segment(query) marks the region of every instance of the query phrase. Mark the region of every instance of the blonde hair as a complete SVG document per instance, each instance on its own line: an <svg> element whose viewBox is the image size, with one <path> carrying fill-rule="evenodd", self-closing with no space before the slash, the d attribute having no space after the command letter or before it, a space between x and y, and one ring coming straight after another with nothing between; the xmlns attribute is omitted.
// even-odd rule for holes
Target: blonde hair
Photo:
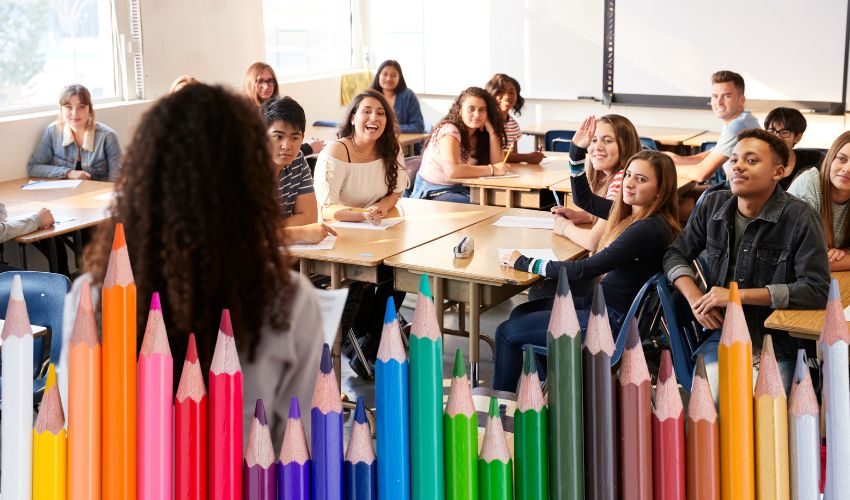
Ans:
<svg viewBox="0 0 850 500"><path fill-rule="evenodd" d="M586 161L586 174L592 191L599 195L604 195L617 171L624 169L627 164L626 160L630 158L641 150L640 138L633 124L624 116L613 114L608 114L597 119L597 124L602 123L610 125L613 129L618 148L619 161L615 170L606 176L592 167L592 161L589 154Z"/></svg>
<svg viewBox="0 0 850 500"><path fill-rule="evenodd" d="M250 66L246 72L243 88L246 95L252 103L258 107L263 103L258 96L256 81L259 76L266 70L270 72L274 81L274 90L270 98L279 98L279 84L275 73L272 67L266 63L262 62L256 62Z"/></svg>
<svg viewBox="0 0 850 500"><path fill-rule="evenodd" d="M62 115L62 107L70 103L72 97L77 96L84 105L88 106L90 115L85 127L87 131L93 131L95 127L95 111L92 104L91 94L87 88L80 84L72 84L65 87L59 97L59 114L56 122L63 127L66 125Z"/></svg>
<svg viewBox="0 0 850 500"><path fill-rule="evenodd" d="M182 75L175 79L171 85L168 93L171 94L176 92L184 87L188 85L200 83L195 77L188 75Z"/></svg>

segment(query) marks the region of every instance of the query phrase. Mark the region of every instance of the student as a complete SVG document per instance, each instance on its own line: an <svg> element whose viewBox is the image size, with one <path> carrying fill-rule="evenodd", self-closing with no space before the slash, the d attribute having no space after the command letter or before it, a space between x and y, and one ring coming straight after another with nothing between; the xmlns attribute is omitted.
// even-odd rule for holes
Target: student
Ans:
<svg viewBox="0 0 850 500"><path fill-rule="evenodd" d="M573 187L592 200L588 207L598 217L607 218L606 233L592 256L574 261L549 261L528 258L515 251L503 261L503 265L557 279L561 269L565 268L570 281L580 325L586 327L592 301L590 282L600 276L606 300L610 324L616 336L623 318L640 288L651 276L660 271L664 252L679 230L678 220L677 179L674 165L669 158L656 151L641 151L631 157L627 163L622 189L614 201L592 194L585 175L574 177ZM513 391L519 378L523 345L529 343L544 345L554 298L548 298L529 302L514 309L508 320L499 325L496 331L495 369L493 387L497 390ZM579 165L570 169L581 170Z"/></svg>
<svg viewBox="0 0 850 500"><path fill-rule="evenodd" d="M850 256L848 256L850 245L847 232L850 202L850 132L845 132L838 137L831 146L821 167L804 171L791 185L788 192L809 204L820 217L828 251L829 267L831 271L843 271L850 270Z"/></svg>
<svg viewBox="0 0 850 500"><path fill-rule="evenodd" d="M262 397L269 412L273 440L281 440L291 397L310 402L319 363L323 335L318 300L309 281L291 269L277 231L281 210L270 182L270 156L265 131L255 109L242 98L220 88L197 83L156 101L137 126L118 185L110 223L101 224L91 245L87 247L86 274L75 280L65 310L76 311L83 279L92 281L96 311L113 240L114 223L123 223L138 296L137 317L139 339L144 331L152 292L159 292L175 368L174 383L179 382L189 331L195 334L203 373L207 375L216 341L222 309L229 308L243 372L246 421L253 405L246 403ZM76 315L65 314L65 332L70 331Z"/></svg>
<svg viewBox="0 0 850 500"><path fill-rule="evenodd" d="M508 174L508 165L502 162L505 156L502 148L503 126L495 99L486 91L478 87L469 87L456 98L444 119L433 129L427 142L411 197L469 204L469 188L448 179L500 175Z"/></svg>
<svg viewBox="0 0 850 500"><path fill-rule="evenodd" d="M525 162L538 165L545 156L542 152L533 152L524 154L518 153L518 142L521 136L521 130L518 123L511 115L512 110L517 116L521 115L521 111L524 104L524 98L520 95L521 87L517 80L505 74L497 73L486 83L486 90L495 98L504 126L504 135L507 148L511 148L511 153L508 157L508 163L516 163Z"/></svg>
<svg viewBox="0 0 850 500"><path fill-rule="evenodd" d="M807 149L801 150L793 149L800 142L807 126L806 120L802 113L794 108L780 107L770 111L764 120L764 126L767 131L775 135L784 141L789 151L789 159L784 172L784 176L779 182L780 187L787 191L795 179L802 173L812 168L817 169L824 156L816 150Z"/></svg>
<svg viewBox="0 0 850 500"><path fill-rule="evenodd" d="M576 178L583 177L582 182L589 185L592 193L610 200L615 199L621 188L626 161L641 150L640 140L634 125L625 117L612 114L597 118L593 115L586 117L570 142L570 167L576 174L571 182L574 186ZM556 216L554 229L555 233L568 238L589 251L596 249L606 227L604 217L597 219L590 214L588 205L590 196L581 197L573 186L572 195L575 204L585 212L562 207L552 209ZM593 223L592 228L579 228L575 224L586 224Z"/></svg>
<svg viewBox="0 0 850 500"><path fill-rule="evenodd" d="M723 70L713 73L711 80L711 107L716 117L723 121L723 126L717 144L712 150L689 156L681 156L671 152L666 152L674 161L677 167L678 175L702 182L710 179L715 172L727 162L737 142L737 134L745 129L759 128L759 124L749 111L745 111L745 83L743 77L735 72Z"/></svg>
<svg viewBox="0 0 850 500"><path fill-rule="evenodd" d="M300 149L306 124L306 118L302 107L292 98L286 96L280 99L270 98L261 105L260 114L266 125L274 176L277 181L278 199L281 206L284 227L282 228L284 239L287 243L320 243L328 234L336 234L333 230L318 222L318 211L312 176L308 165Z"/></svg>
<svg viewBox="0 0 850 500"><path fill-rule="evenodd" d="M188 85L199 83L199 82L195 77L188 75L181 75L172 83L169 90L169 94L176 92Z"/></svg>
<svg viewBox="0 0 850 500"><path fill-rule="evenodd" d="M256 62L250 66L246 72L243 86L243 90L245 94L252 103L259 108L265 101L271 98L278 98L280 94L278 81L275 72L271 66L262 62ZM305 156L319 153L325 145L323 140L312 139L302 144L301 149Z"/></svg>
<svg viewBox="0 0 850 500"><path fill-rule="evenodd" d="M717 388L717 350L723 319L723 312L728 300L728 283L736 280L755 354L760 353L763 334L770 333L786 386L790 381L797 349L810 343L790 337L787 332L766 329L763 323L774 309L821 309L825 307L830 279L822 226L808 205L777 187L788 158L787 146L781 139L764 130L750 129L739 133L731 158L730 181L731 190L720 190L710 194L692 214L687 225L664 256L664 272L689 303L696 319L704 328L714 331L697 350L704 354L712 387ZM701 253L705 259L704 273L709 289L704 292L697 286L691 264Z"/></svg>
<svg viewBox="0 0 850 500"><path fill-rule="evenodd" d="M326 221L369 222L378 225L397 204L402 192L409 184L400 145L395 135L395 118L383 94L368 88L352 100L339 130L339 140L328 145L317 158L315 188L321 216ZM392 294L393 286L391 280L376 286L358 284L350 288L343 329L353 328L357 337L361 339L363 351L370 363L375 361L387 298ZM368 373L356 357L350 364L359 375L368 378ZM404 293L395 295L397 310L401 303ZM347 318L354 314L356 318L350 326Z"/></svg>
<svg viewBox="0 0 850 500"><path fill-rule="evenodd" d="M79 179L105 181L114 180L120 171L121 151L117 135L110 127L96 121L90 93L83 85L73 84L64 88L59 99L59 115L56 121L49 125L32 155L27 166L28 176L37 177Z"/></svg>
<svg viewBox="0 0 850 500"><path fill-rule="evenodd" d="M421 111L419 102L415 94L407 86L399 62L394 60L385 60L378 68L370 89L382 93L395 113L400 133L421 133L425 131L424 121Z"/></svg>

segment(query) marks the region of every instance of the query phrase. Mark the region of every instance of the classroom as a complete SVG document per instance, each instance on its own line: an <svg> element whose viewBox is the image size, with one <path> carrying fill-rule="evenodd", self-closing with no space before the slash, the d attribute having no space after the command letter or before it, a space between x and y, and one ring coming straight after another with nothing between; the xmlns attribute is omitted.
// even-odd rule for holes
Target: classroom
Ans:
<svg viewBox="0 0 850 500"><path fill-rule="evenodd" d="M0 498L355 499L595 499L844 498L850 489L850 359L850 68L850 6L843 0L716 2L556 0L453 1L323 0L176 0L11 0L0 11L0 145Z"/></svg>

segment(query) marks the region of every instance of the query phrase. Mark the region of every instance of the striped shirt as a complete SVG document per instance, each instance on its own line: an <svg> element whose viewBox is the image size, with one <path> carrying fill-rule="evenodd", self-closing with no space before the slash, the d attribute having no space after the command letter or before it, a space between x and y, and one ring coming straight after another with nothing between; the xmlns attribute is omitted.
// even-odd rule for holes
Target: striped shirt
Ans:
<svg viewBox="0 0 850 500"><path fill-rule="evenodd" d="M618 170L613 177L609 185L606 193L605 198L611 200L615 199L621 188L624 176L624 170Z"/></svg>
<svg viewBox="0 0 850 500"><path fill-rule="evenodd" d="M509 115L507 120L504 125L504 132L507 142L504 149L510 148L513 144L514 152L516 152L517 142L521 136L521 130L517 121L513 117Z"/></svg>
<svg viewBox="0 0 850 500"><path fill-rule="evenodd" d="M281 171L279 179L278 196L284 218L291 216L294 212L296 200L299 195L312 193L314 192L313 181L309 166L304 158L303 153L299 152L297 156L290 165L284 167Z"/></svg>

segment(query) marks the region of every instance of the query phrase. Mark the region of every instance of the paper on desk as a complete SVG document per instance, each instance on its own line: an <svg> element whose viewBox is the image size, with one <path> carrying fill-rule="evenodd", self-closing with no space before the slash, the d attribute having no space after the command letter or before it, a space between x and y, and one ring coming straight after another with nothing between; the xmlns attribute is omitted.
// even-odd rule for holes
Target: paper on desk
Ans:
<svg viewBox="0 0 850 500"><path fill-rule="evenodd" d="M513 216L503 216L495 222L492 226L503 227L525 228L538 229L547 229L552 230L554 227L554 217L535 217Z"/></svg>
<svg viewBox="0 0 850 500"><path fill-rule="evenodd" d="M512 248L498 248L498 253L500 261L501 261L508 256L515 250L519 251L524 256L535 259L554 260L558 260L556 256L551 248L542 248L538 249L528 248L520 248L516 249Z"/></svg>
<svg viewBox="0 0 850 500"><path fill-rule="evenodd" d="M75 188L79 186L81 182L79 179L75 180L64 179L66 180L46 181L32 181L22 186L22 190L39 190L60 189Z"/></svg>
<svg viewBox="0 0 850 500"><path fill-rule="evenodd" d="M305 251L324 250L328 250L333 249L336 240L336 236L332 235L328 235L320 242L316 244L297 244L289 245L288 248L291 251Z"/></svg>
<svg viewBox="0 0 850 500"><path fill-rule="evenodd" d="M54 213L54 224L60 224L68 222L75 220L75 218L67 216L56 216Z"/></svg>
<svg viewBox="0 0 850 500"><path fill-rule="evenodd" d="M544 158L540 161L540 165L545 165L553 163L564 163L568 162L568 157L564 156L552 156Z"/></svg>
<svg viewBox="0 0 850 500"><path fill-rule="evenodd" d="M383 219L380 224L375 225L367 221L359 222L335 222L328 225L335 228L348 228L368 230L385 230L400 223L404 219L398 218L391 219Z"/></svg>
<svg viewBox="0 0 850 500"><path fill-rule="evenodd" d="M318 289L316 290L319 300L319 307L322 320L324 338L324 342L333 346L340 323L348 292L347 288L331 290Z"/></svg>
<svg viewBox="0 0 850 500"><path fill-rule="evenodd" d="M102 193L98 195L92 197L92 199L97 200L111 200L114 198L115 194L114 192L109 192L105 193Z"/></svg>
<svg viewBox="0 0 850 500"><path fill-rule="evenodd" d="M514 178L519 177L519 174L513 173L508 173L506 174L500 175L484 176L480 176L479 179L497 179L510 178Z"/></svg>

